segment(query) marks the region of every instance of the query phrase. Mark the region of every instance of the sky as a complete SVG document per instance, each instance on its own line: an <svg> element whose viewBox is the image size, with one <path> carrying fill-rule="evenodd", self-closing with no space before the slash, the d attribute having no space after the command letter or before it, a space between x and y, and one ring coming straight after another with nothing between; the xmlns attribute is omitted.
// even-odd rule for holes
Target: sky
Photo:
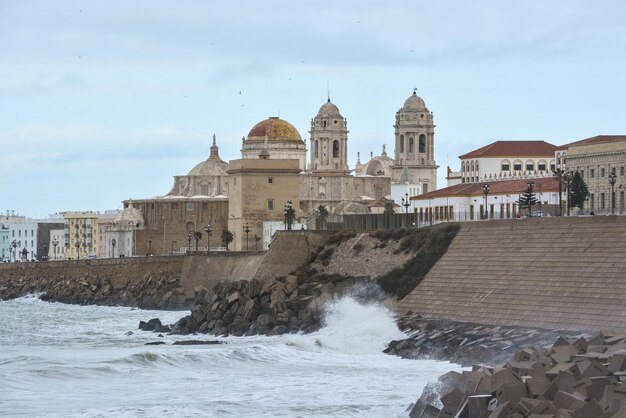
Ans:
<svg viewBox="0 0 626 418"><path fill-rule="evenodd" d="M59 211L120 209L124 198L148 198L169 193L175 175L184 175L208 157L213 132L224 160L239 159L241 140L257 122L276 115L294 125L308 144L310 122L329 95L348 122L350 164L353 168L358 155L380 154L383 143L393 156L395 114L416 87L435 119L435 158L438 164L438 187L445 187L446 166L459 170L458 156L496 140L541 139L557 145L601 134L626 134L626 3L621 0L591 1L565 0L541 1L461 0L355 1L208 1L63 1L0 0L0 209L40 218Z"/></svg>

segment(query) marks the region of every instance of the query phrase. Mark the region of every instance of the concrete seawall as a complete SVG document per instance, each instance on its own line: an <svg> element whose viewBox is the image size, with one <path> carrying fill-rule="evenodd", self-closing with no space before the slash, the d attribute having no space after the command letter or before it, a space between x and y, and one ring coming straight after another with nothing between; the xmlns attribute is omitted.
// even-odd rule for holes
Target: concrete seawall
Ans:
<svg viewBox="0 0 626 418"><path fill-rule="evenodd" d="M626 331L626 217L606 217L548 218L464 223L445 254L413 291L397 304L397 312L402 313L410 310L428 318L517 326L595 330L608 329Z"/></svg>

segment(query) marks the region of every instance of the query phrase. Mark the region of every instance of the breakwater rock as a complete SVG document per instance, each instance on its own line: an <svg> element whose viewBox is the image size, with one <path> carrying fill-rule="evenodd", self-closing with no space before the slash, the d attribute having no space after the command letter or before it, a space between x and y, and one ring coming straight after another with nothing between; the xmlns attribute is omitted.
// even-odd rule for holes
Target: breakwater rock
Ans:
<svg viewBox="0 0 626 418"><path fill-rule="evenodd" d="M147 309L181 310L189 308L196 296L194 292L185 291L181 285L179 275L174 276L167 274L146 274L142 279L134 280L112 279L107 276L88 273L78 278L72 277L40 277L28 279L19 279L5 282L0 291L3 299L10 299L33 293L42 293L39 298L45 301L85 305L89 304L111 306L129 306Z"/></svg>
<svg viewBox="0 0 626 418"><path fill-rule="evenodd" d="M197 289L197 298L191 310L191 314L181 319L170 327L172 334L208 333L221 336L230 335L240 336L257 335L275 335L301 332L308 333L316 331L322 326L325 313L324 308L325 303L333 299L348 295L364 300L381 300L385 297L375 284L369 280L349 279L336 282L311 282L299 285L296 277L291 275L276 280L224 281L215 285L211 290ZM167 330L160 325L152 331Z"/></svg>
<svg viewBox="0 0 626 418"><path fill-rule="evenodd" d="M581 337L575 340L559 337L551 348L528 348L518 351L505 363L495 366L474 365L471 371L450 372L440 377L438 383L427 385L420 397L411 408L410 418L454 417L483 418L524 417L568 417L575 418L618 417L626 416L626 335L604 332L592 338Z"/></svg>
<svg viewBox="0 0 626 418"><path fill-rule="evenodd" d="M475 363L495 364L505 360L515 353L519 349L533 346L538 347L547 347L560 336L564 335L570 338L588 337L593 334L579 331L533 329L521 327L511 327L425 319L416 314L409 312L397 320L398 327L409 337L405 339L392 341L384 352L390 354L411 359L430 359L455 362L463 366L470 366Z"/></svg>

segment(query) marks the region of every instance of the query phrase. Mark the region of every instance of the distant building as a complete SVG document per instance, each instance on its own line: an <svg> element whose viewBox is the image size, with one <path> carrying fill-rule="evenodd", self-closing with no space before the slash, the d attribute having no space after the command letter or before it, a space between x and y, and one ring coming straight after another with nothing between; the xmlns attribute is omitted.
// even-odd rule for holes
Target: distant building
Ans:
<svg viewBox="0 0 626 418"><path fill-rule="evenodd" d="M107 237L107 232L111 229L112 225L116 218L120 214L121 210L107 210L102 214L98 214L98 229L97 252L97 258L107 258L112 257L112 253L109 249L109 245L110 243Z"/></svg>
<svg viewBox="0 0 626 418"><path fill-rule="evenodd" d="M415 204L413 212L416 220L421 224L436 223L446 221L469 221L485 219L485 210L487 219L505 219L528 215L520 209L518 202L520 197L526 190L529 182L533 183L533 191L538 202L534 210L547 212L549 207L553 208L558 205L558 180L554 177L539 178L467 183L458 184L421 195L410 197ZM483 187L486 183L489 187L486 203Z"/></svg>
<svg viewBox="0 0 626 418"><path fill-rule="evenodd" d="M63 214L64 218L64 230L65 258L70 259L97 258L98 238L99 233L98 228L98 213L92 212L67 212Z"/></svg>
<svg viewBox="0 0 626 418"><path fill-rule="evenodd" d="M145 230L145 223L142 213L134 207L132 202L129 202L125 208L115 216L114 221L107 224L108 228L105 235L105 252L110 258L123 257L131 257L137 255L143 256L148 254L143 251L139 252L136 245L138 232Z"/></svg>
<svg viewBox="0 0 626 418"><path fill-rule="evenodd" d="M615 214L626 214L625 194L626 188L626 135L599 135L593 137L574 142L558 147L556 154L557 163L571 175L578 171L587 185L589 192L589 199L584 203L583 213L610 214L615 204ZM615 183L612 189L609 179L611 174L615 174Z"/></svg>
<svg viewBox="0 0 626 418"><path fill-rule="evenodd" d="M65 260L65 233L63 228L59 229L50 229L50 240L48 250L48 260L51 261Z"/></svg>
<svg viewBox="0 0 626 418"><path fill-rule="evenodd" d="M518 140L516 141L497 141L460 156L461 168L459 172L453 172L448 166L447 178L449 186L464 183L471 183L501 180L509 180L546 177L552 176L555 168L555 156L556 146L541 140Z"/></svg>

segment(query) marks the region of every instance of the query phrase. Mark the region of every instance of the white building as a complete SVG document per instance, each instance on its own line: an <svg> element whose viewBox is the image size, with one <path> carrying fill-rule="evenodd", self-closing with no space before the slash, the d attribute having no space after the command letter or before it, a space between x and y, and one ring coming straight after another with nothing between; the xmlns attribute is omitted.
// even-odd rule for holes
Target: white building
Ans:
<svg viewBox="0 0 626 418"><path fill-rule="evenodd" d="M549 205L553 207L558 206L558 180L554 177L494 181L477 183L464 183L455 185L424 194L410 197L415 204L414 212L417 220L421 225L449 221L466 221L486 219L503 219L527 216L526 209L522 212L519 207L518 202L521 195L526 191L529 182L532 182L534 194L538 201L537 206L532 208L533 213L535 210L546 211ZM489 187L486 197L483 187L486 183Z"/></svg>
<svg viewBox="0 0 626 418"><path fill-rule="evenodd" d="M498 180L507 180L548 177L552 176L555 168L555 154L557 147L544 141L536 140L521 140L517 141L497 141L460 156L461 168L459 172L454 172L448 167L447 179L449 186L464 183L471 183Z"/></svg>
<svg viewBox="0 0 626 418"><path fill-rule="evenodd" d="M64 229L51 229L50 232L50 241L48 244L48 261L65 260L65 234Z"/></svg>
<svg viewBox="0 0 626 418"><path fill-rule="evenodd" d="M9 249L11 261L20 261L24 262L34 260L37 258L38 221L26 218L21 219L14 219L8 222L10 247Z"/></svg>

